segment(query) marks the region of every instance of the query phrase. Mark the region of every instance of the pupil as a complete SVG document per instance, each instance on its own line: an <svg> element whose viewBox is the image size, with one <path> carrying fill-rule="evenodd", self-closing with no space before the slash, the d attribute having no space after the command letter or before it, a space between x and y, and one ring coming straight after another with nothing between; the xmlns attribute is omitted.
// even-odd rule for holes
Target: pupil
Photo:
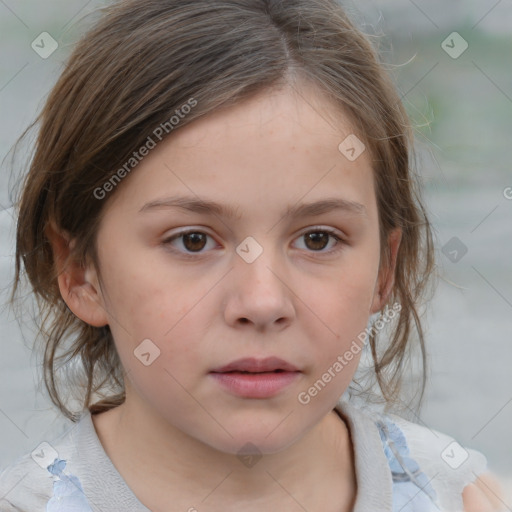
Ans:
<svg viewBox="0 0 512 512"><path fill-rule="evenodd" d="M190 233L185 235L184 236L184 244L187 249L193 251L197 250L201 250L204 246L205 245L204 234L200 233ZM187 241L192 241L192 243L187 243ZM200 239L203 238L202 243L201 243ZM198 248L197 243L199 243L199 247Z"/></svg>
<svg viewBox="0 0 512 512"><path fill-rule="evenodd" d="M328 242L328 235L325 233L311 233L306 236L309 241L313 241L314 244L320 241L320 242L321 247L316 246L310 247L312 249L322 249L326 247L326 243ZM322 243L322 239L324 243Z"/></svg>

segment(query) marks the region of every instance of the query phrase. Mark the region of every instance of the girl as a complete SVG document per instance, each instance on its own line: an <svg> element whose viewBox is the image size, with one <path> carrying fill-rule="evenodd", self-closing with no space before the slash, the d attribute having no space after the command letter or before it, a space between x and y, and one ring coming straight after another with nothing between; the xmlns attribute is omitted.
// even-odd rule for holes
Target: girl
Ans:
<svg viewBox="0 0 512 512"><path fill-rule="evenodd" d="M78 45L42 111L36 151L20 197L17 237L17 283L23 265L43 311L45 381L52 401L76 425L60 437L45 441L4 471L0 479L0 511L261 511L483 511L500 509L483 454L464 448L447 436L389 414L354 405L345 395L367 345L379 386L389 405L396 404L413 327L423 352L423 333L417 309L433 268L431 229L409 170L411 132L404 110L369 41L353 27L335 0L193 0L125 0L105 9L104 16ZM59 382L58 369L83 375L82 410L71 412ZM384 329L391 331L388 345L377 336Z"/></svg>

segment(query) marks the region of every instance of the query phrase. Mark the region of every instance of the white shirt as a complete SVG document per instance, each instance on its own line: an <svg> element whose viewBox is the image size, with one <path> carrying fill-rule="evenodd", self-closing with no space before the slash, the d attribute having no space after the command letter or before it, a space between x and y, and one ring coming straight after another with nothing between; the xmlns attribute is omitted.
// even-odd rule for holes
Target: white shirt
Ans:
<svg viewBox="0 0 512 512"><path fill-rule="evenodd" d="M366 408L362 409L342 400L335 409L346 421L354 448L357 494L353 512L425 512L430 511L463 512L462 489L487 469L487 461L481 453L461 447L450 437L393 415L384 416ZM43 447L33 456L29 453L20 457L0 474L0 512L115 512L151 512L135 496L105 453L94 427L90 412L86 409L77 423ZM64 462L53 466L54 475L47 468L57 458ZM418 486L410 481L417 480Z"/></svg>

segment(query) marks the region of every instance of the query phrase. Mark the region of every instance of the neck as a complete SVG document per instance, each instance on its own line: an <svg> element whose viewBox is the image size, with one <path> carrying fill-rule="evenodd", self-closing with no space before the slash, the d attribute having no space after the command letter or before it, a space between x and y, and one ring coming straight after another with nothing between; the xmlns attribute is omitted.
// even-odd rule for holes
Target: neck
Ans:
<svg viewBox="0 0 512 512"><path fill-rule="evenodd" d="M127 484L140 501L153 512L166 509L164 505L172 502L174 510L227 511L226 503L248 512L269 508L274 509L320 511L335 511L352 510L356 486L352 445L346 423L335 411L330 412L298 442L278 453L265 455L258 459L247 459L221 452L188 435L152 414L141 414L127 400L124 404L105 413L93 416L94 425L104 449Z"/></svg>

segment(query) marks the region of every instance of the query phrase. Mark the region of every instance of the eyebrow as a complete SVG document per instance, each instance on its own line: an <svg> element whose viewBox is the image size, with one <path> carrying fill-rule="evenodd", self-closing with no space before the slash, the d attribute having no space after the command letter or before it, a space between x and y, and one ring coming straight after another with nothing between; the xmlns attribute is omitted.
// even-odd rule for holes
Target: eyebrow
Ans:
<svg viewBox="0 0 512 512"><path fill-rule="evenodd" d="M172 197L158 199L145 204L138 212L141 213L159 209L178 208L195 213L204 214L213 214L222 217L232 219L239 218L239 214L238 209L230 205L225 205L209 200L183 196L174 196ZM300 203L289 207L283 212L283 216L302 217L312 217L335 211L343 211L350 214L365 216L367 213L364 205L350 200L339 198L328 198L310 203Z"/></svg>

